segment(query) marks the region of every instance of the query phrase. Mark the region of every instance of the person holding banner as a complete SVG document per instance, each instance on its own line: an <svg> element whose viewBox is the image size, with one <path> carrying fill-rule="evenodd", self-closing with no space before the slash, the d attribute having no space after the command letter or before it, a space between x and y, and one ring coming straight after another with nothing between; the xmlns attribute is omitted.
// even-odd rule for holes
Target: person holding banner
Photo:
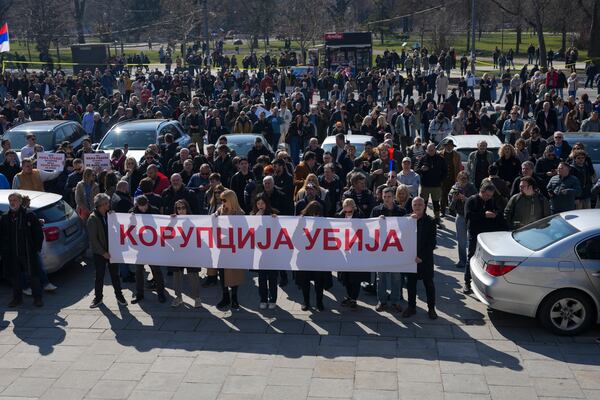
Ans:
<svg viewBox="0 0 600 400"><path fill-rule="evenodd" d="M331 272L319 271L295 271L295 280L297 285L301 288L303 296L303 304L301 308L302 311L308 311L310 308L310 282L314 281L317 307L319 311L324 311L323 296L324 289L329 289L332 285ZM324 213L322 205L316 201L312 201L301 211L300 215L304 217L323 217Z"/></svg>
<svg viewBox="0 0 600 400"><path fill-rule="evenodd" d="M405 318L409 317L416 314L416 287L418 279L423 281L426 291L428 310L428 315L430 319L437 319L437 314L435 310L435 288L433 280L434 274L434 250L437 244L437 231L436 222L425 212L426 206L424 199L420 197L415 197L412 202L413 213L412 217L417 219L417 272L408 274L407 286L408 292L408 306L402 315Z"/></svg>
<svg viewBox="0 0 600 400"><path fill-rule="evenodd" d="M239 310L238 293L238 287L244 282L245 276L245 270L226 268L221 268L219 271L219 276L223 292L222 300L217 304L217 308L224 309L230 306L232 310ZM220 194L221 205L213 215L214 217L229 215L245 215L239 204L237 197L234 191L230 190L225 190Z"/></svg>
<svg viewBox="0 0 600 400"><path fill-rule="evenodd" d="M117 301L119 305L126 306L127 302L122 293L121 284L118 273L118 264L114 264L109 261L111 257L108 250L108 233L107 216L110 206L110 197L104 193L99 193L94 198L94 211L90 214L86 224L95 266L95 296L89 308L98 308L103 302L103 295L104 277L106 272L106 268L108 268Z"/></svg>
<svg viewBox="0 0 600 400"><path fill-rule="evenodd" d="M163 304L166 300L165 291L164 277L159 266L149 265L152 273L152 281L156 289L158 297L158 301ZM140 195L135 200L133 208L128 211L133 214L160 214L159 209L151 205L148 199L145 195ZM144 265L136 265L135 270L136 294L130 303L135 304L141 302L144 298L144 286L145 282L144 275Z"/></svg>
<svg viewBox="0 0 600 400"><path fill-rule="evenodd" d="M357 310L357 300L360 293L361 283L370 281L371 274L368 272L341 272L341 280L346 288L347 295L341 303L342 306L349 307L353 310ZM365 218L361 211L357 208L356 204L352 198L346 198L343 202L341 211L335 217L348 219L355 218Z"/></svg>
<svg viewBox="0 0 600 400"><path fill-rule="evenodd" d="M263 310L267 308L272 309L276 309L276 304L278 288L277 281L278 281L279 271L275 270L264 270L260 269L258 273L259 292L260 300L259 308ZM256 198L254 209L251 213L251 215L263 216L264 215L271 215L276 218L276 211L271 206L268 197L263 193L259 193Z"/></svg>
<svg viewBox="0 0 600 400"><path fill-rule="evenodd" d="M175 296L171 304L172 307L178 307L183 304L182 294L183 278L183 273L185 268L177 267L173 267L173 284ZM186 275L190 283L194 300L194 308L198 308L202 307L202 304L200 296L200 283L199 270L194 268L187 268ZM173 208L175 212L171 217L175 217L178 215L191 215L192 211L189 203L184 199L179 199L174 204ZM160 283L155 280L158 288ZM164 289L164 279L162 283L163 291ZM159 282L163 275L160 273ZM153 270L153 276L155 276L154 269Z"/></svg>

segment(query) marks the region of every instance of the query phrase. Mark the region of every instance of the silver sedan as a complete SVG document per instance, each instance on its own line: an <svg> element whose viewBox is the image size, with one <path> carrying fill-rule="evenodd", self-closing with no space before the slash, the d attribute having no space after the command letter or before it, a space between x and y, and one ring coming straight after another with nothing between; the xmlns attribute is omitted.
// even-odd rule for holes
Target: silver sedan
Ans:
<svg viewBox="0 0 600 400"><path fill-rule="evenodd" d="M566 335L576 335L600 321L600 210L577 210L554 215L533 223L513 232L492 232L479 235L475 254L469 262L473 278L473 290L478 299L492 309L537 318L544 327L557 334Z"/></svg>

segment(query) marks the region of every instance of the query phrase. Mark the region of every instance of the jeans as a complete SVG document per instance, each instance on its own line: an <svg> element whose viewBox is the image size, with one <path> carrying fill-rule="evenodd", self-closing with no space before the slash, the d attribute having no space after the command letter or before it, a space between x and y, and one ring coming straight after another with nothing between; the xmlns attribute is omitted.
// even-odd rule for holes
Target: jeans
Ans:
<svg viewBox="0 0 600 400"><path fill-rule="evenodd" d="M118 264L109 263L105 258L99 255L94 254L95 274L95 298L99 300L103 298L103 290L105 273L107 268L108 268L111 280L115 295L118 297L122 296L122 291L121 284L118 273Z"/></svg>
<svg viewBox="0 0 600 400"><path fill-rule="evenodd" d="M562 98L564 98L564 88L561 87L557 89L558 91L558 95Z"/></svg>
<svg viewBox="0 0 600 400"><path fill-rule="evenodd" d="M570 96L576 97L576 90L569 90L568 93L569 97Z"/></svg>
<svg viewBox="0 0 600 400"><path fill-rule="evenodd" d="M136 297L144 297L144 285L145 281L144 274L144 265L136 265L135 268L136 293ZM150 266L152 273L152 277L156 285L156 290L158 295L164 295L165 285L164 281L164 277L161 270L159 266Z"/></svg>
<svg viewBox="0 0 600 400"><path fill-rule="evenodd" d="M278 279L279 271L275 270L260 270L258 274L259 294L261 303L276 303L278 287L277 283Z"/></svg>
<svg viewBox="0 0 600 400"><path fill-rule="evenodd" d="M510 89L510 86L502 86L502 89L500 95L498 99L498 102L501 102L504 95L504 94L508 94Z"/></svg>
<svg viewBox="0 0 600 400"><path fill-rule="evenodd" d="M25 286L22 286L23 275L29 275L32 292L34 299L42 299L42 286L40 276L40 268L37 261L37 258L29 260L30 264L29 267L27 258L17 257L11 261L12 270L10 274L13 291L13 300L22 300L22 290ZM4 264L7 268L9 263L5 262Z"/></svg>
<svg viewBox="0 0 600 400"><path fill-rule="evenodd" d="M298 137L292 137L289 144L290 148L290 155L292 159L293 164L296 166L299 164L300 160L300 138Z"/></svg>
<svg viewBox="0 0 600 400"><path fill-rule="evenodd" d="M457 215L455 223L456 223L456 235L457 245L459 260L458 264L464 267L467 263L467 239L468 241L467 232L467 226L465 217L461 215Z"/></svg>
<svg viewBox="0 0 600 400"><path fill-rule="evenodd" d="M468 251L467 260L467 265L465 266L464 281L466 285L470 285L472 278L470 268L470 259L474 256L476 247L477 245L477 237L472 237L469 235Z"/></svg>
<svg viewBox="0 0 600 400"><path fill-rule="evenodd" d="M408 307L416 308L416 299L417 273L409 273L407 280L408 302ZM422 279L426 290L426 294L428 309L431 310L435 308L435 288L432 277Z"/></svg>
<svg viewBox="0 0 600 400"><path fill-rule="evenodd" d="M381 272L377 272L377 298L380 303L385 304L388 302L388 297L392 304L399 304L402 299L402 273ZM392 292L388 295L388 289Z"/></svg>

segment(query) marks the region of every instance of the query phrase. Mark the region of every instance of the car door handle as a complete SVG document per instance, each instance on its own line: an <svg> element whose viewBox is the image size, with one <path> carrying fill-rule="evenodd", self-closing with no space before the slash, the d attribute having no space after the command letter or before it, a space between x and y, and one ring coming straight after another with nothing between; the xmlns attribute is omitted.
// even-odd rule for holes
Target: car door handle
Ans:
<svg viewBox="0 0 600 400"><path fill-rule="evenodd" d="M591 276L598 277L600 278L600 271L597 272L591 274L593 275Z"/></svg>

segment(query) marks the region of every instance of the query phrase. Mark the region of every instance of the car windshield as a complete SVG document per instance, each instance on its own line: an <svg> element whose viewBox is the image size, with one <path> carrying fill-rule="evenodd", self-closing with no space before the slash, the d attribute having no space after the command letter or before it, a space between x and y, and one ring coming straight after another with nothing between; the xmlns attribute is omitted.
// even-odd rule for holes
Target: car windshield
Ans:
<svg viewBox="0 0 600 400"><path fill-rule="evenodd" d="M45 207L33 211L39 219L43 219L47 223L52 223L60 221L72 216L73 210L70 205L63 200L57 202Z"/></svg>
<svg viewBox="0 0 600 400"><path fill-rule="evenodd" d="M235 151L235 154L239 156L247 156L249 152L252 148L254 144L254 140L248 141L234 141L228 140L227 145L231 150Z"/></svg>
<svg viewBox="0 0 600 400"><path fill-rule="evenodd" d="M536 251L543 249L551 244L561 240L578 232L578 230L566 221L559 215L555 215L550 217L537 221L515 231L512 234L513 239L518 243L531 250Z"/></svg>
<svg viewBox="0 0 600 400"><path fill-rule="evenodd" d="M25 135L32 131L16 130L11 130L6 133L3 137L3 139L8 139L11 143L11 148L16 151L20 151L23 147L27 145ZM33 132L36 137L36 143L42 145L45 150L53 150L53 135L51 131L41 131L39 132Z"/></svg>
<svg viewBox="0 0 600 400"><path fill-rule="evenodd" d="M107 133L107 134L102 141L99 148L101 150L111 150L117 148L123 148L125 144L128 144L130 150L144 150L151 144L155 144L157 140L156 130L126 130L114 129Z"/></svg>
<svg viewBox="0 0 600 400"><path fill-rule="evenodd" d="M356 148L356 153L355 153L357 156L361 154L364 150L365 146L364 143L352 143ZM335 143L323 143L321 147L324 151L325 152L331 152L335 145Z"/></svg>

